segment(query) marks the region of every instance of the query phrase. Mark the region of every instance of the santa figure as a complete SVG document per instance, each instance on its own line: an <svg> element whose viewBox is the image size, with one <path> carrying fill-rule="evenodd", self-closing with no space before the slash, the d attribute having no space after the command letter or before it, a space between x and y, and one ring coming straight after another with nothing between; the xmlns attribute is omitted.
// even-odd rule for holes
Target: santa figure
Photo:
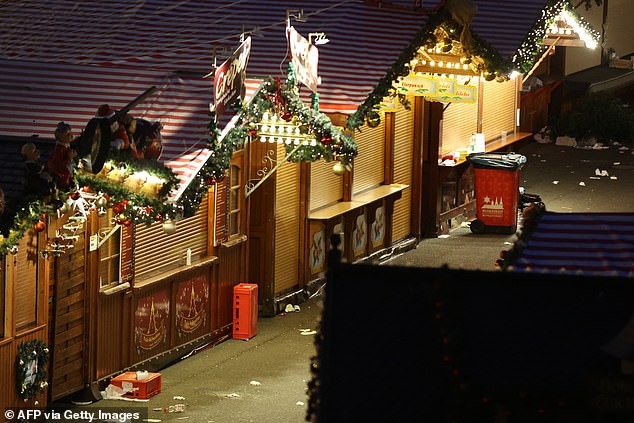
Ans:
<svg viewBox="0 0 634 423"><path fill-rule="evenodd" d="M48 170L54 177L57 188L62 189L68 188L71 184L74 172L73 160L77 155L77 151L70 146L74 139L71 126L64 122L59 122L55 131L55 135L56 143L53 151L47 163Z"/></svg>

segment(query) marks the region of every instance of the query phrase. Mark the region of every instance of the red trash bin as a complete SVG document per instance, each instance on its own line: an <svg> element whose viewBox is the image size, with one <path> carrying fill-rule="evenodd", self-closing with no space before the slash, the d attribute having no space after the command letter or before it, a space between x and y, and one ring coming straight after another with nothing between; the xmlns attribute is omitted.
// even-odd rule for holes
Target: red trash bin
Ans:
<svg viewBox="0 0 634 423"><path fill-rule="evenodd" d="M234 286L233 293L233 326L232 335L233 339L238 339L247 340L257 335L258 327L258 284L240 283Z"/></svg>
<svg viewBox="0 0 634 423"><path fill-rule="evenodd" d="M469 224L473 233L514 233L517 228L519 199L519 191L520 169L526 161L525 156L512 153L505 154L493 153L473 153L466 158L474 165L475 180L476 219Z"/></svg>

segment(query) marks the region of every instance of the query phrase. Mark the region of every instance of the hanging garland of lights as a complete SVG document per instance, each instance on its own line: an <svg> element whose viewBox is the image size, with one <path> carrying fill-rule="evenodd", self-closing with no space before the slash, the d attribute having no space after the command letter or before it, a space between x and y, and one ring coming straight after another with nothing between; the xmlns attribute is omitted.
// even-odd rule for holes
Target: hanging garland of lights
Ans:
<svg viewBox="0 0 634 423"><path fill-rule="evenodd" d="M313 162L320 159L328 161L337 160L347 165L357 155L357 149L354 139L333 125L328 116L303 103L300 98L293 78L292 67L289 67L289 79L285 82L269 77L262 83L259 90L248 104L237 103L234 108L238 117L236 125L220 140L220 132L217 127L215 112L211 112L208 127L208 145L211 151L211 156L185 192L192 198L201 199L200 191L223 179L226 171L229 167L232 154L241 148L257 134L256 125L263 120L265 113L278 115L280 119L293 123L299 127L303 134L311 135L316 141L313 145L303 145L288 159L293 162ZM294 148L293 144L285 144L286 152L290 153Z"/></svg>
<svg viewBox="0 0 634 423"><path fill-rule="evenodd" d="M46 369L49 356L49 350L46 344L40 340L34 340L20 343L18 347L18 353L16 357L16 382L18 395L25 401L34 398L48 386Z"/></svg>
<svg viewBox="0 0 634 423"><path fill-rule="evenodd" d="M409 75L410 70L409 65L421 46L428 48L435 48L439 43L460 42L460 33L462 28L459 24L452 20L449 12L444 5L436 14L432 15L406 48L402 52L398 58L392 65L385 76L380 80L374 89L353 115L348 118L347 127L351 130L359 129L364 123L376 118L378 108L384 97L393 96L395 91L393 85L400 77ZM491 80L500 77L508 77L512 68L512 63L498 54L496 50L487 42L476 34L472 34L473 42L469 49L469 54L480 57L483 63L478 70L482 71L486 70L491 76ZM447 39L439 40L436 35L437 28L442 28L447 35ZM399 100L405 107L410 108L405 96L399 96Z"/></svg>
<svg viewBox="0 0 634 423"><path fill-rule="evenodd" d="M571 7L568 0L549 0L546 6L542 9L542 13L529 32L526 38L518 50L517 54L513 58L513 63L515 67L525 73L529 71L541 49L545 47L541 45L542 40L547 36L547 29L554 21L557 16L563 11L571 15L579 25L579 27L587 33L596 41L599 37L599 33L591 28L590 24ZM597 5L601 5L601 0L595 0ZM586 8L588 7L589 1L586 1Z"/></svg>
<svg viewBox="0 0 634 423"><path fill-rule="evenodd" d="M2 223L0 241L0 255L5 256L9 253L16 253L18 243L27 231L31 229L39 230L37 225L41 225L44 216L54 213L58 209L63 210L68 199L76 197L79 191L101 193L108 201L103 205L111 207L125 203L125 207L117 207L116 223L137 224L141 223L150 224L178 214L184 209L183 204L188 204L193 201L190 197L184 196L175 204L163 201L165 197L178 183L178 179L171 169L156 161L150 160L138 161L124 155L115 155L104 165L104 169L117 174L116 180L103 175L94 175L87 173L76 172L74 176L75 185L66 191L59 191L55 199L41 198L32 195L21 198L18 203L8 206L3 215L5 219ZM154 189L147 193L139 192L121 182L139 172L147 174L160 181L160 188Z"/></svg>

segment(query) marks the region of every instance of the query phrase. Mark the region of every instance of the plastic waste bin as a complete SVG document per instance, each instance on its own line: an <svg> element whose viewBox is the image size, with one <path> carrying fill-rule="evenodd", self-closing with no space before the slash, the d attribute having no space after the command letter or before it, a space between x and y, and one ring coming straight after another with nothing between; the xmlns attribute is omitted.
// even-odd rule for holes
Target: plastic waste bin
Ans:
<svg viewBox="0 0 634 423"><path fill-rule="evenodd" d="M474 153L467 156L467 160L473 164L475 176L476 218L470 225L471 231L475 233L514 233L517 228L518 214L520 170L526 162L526 157L522 155L513 153Z"/></svg>

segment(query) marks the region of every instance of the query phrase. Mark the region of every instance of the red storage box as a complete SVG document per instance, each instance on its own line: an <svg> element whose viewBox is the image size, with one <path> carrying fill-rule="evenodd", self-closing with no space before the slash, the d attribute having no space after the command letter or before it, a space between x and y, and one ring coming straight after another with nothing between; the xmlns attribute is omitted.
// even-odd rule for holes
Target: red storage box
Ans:
<svg viewBox="0 0 634 423"><path fill-rule="evenodd" d="M148 373L147 379L139 380L137 378L137 372L125 372L111 379L110 383L113 385L125 390L131 387L133 391L125 393L123 396L128 398L147 399L161 392L162 386L162 377L160 373Z"/></svg>
<svg viewBox="0 0 634 423"><path fill-rule="evenodd" d="M257 335L258 307L258 288L257 284L241 283L234 287L233 318L233 330L232 334L234 339L249 339Z"/></svg>

